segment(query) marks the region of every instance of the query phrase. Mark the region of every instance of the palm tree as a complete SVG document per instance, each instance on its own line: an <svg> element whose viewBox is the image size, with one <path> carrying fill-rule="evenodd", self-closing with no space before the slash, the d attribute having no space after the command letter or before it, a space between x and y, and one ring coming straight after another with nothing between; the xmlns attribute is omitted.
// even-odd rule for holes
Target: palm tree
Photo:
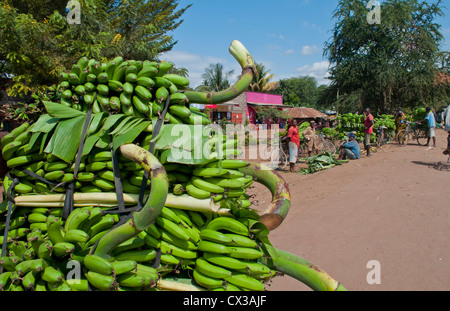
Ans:
<svg viewBox="0 0 450 311"><path fill-rule="evenodd" d="M257 63L256 66L257 72L254 77L250 85L249 86L249 90L256 92L269 92L275 89L279 86L279 82L269 82L274 76L275 75L271 74L269 69L268 71L262 63Z"/></svg>
<svg viewBox="0 0 450 311"><path fill-rule="evenodd" d="M214 64L210 64L208 68L205 69L205 73L202 75L203 81L201 85L196 88L197 91L213 91L218 92L228 88L230 85L229 79L234 72L233 70L227 71L229 72L224 73L224 69L222 64L218 63Z"/></svg>

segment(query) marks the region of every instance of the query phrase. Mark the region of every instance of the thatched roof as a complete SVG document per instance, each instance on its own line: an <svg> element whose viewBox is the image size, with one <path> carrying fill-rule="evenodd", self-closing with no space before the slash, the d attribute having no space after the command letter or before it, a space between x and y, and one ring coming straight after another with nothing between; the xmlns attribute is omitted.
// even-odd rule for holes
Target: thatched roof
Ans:
<svg viewBox="0 0 450 311"><path fill-rule="evenodd" d="M322 118L327 120L331 118L328 115L321 112L313 108L301 107L295 107L291 109L290 108L288 114L290 118L295 119L309 119Z"/></svg>

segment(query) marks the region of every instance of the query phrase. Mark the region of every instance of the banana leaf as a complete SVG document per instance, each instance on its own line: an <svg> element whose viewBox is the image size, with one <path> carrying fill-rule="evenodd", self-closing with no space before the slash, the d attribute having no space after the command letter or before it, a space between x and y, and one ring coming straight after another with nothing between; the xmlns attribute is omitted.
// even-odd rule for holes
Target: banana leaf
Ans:
<svg viewBox="0 0 450 311"><path fill-rule="evenodd" d="M176 124L165 124L157 138L155 149L161 152L161 159L162 163L177 163L195 165L205 164L212 161L208 157L210 154L210 150L203 150L203 147L210 138L209 134L210 132L207 127L198 125Z"/></svg>

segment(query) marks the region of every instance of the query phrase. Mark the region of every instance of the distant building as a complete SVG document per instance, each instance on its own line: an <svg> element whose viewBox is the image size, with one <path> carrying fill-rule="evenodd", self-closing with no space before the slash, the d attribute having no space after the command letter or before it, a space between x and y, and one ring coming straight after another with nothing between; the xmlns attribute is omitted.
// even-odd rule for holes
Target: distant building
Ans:
<svg viewBox="0 0 450 311"><path fill-rule="evenodd" d="M203 108L208 108L211 113L211 119L217 122L224 119L230 122L238 124L245 124L247 119L248 120L250 127L266 127L273 123L280 124L281 120L263 120L258 117L255 108L259 106L270 107L281 110L292 107L283 105L283 97L280 95L276 95L264 93L252 92L244 92L232 100L223 104L217 105L207 105Z"/></svg>

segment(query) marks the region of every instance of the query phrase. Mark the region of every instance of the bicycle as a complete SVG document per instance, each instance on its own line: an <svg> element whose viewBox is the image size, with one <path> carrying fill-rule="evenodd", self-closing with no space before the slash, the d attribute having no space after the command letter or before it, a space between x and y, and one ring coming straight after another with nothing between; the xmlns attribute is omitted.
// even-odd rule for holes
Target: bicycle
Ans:
<svg viewBox="0 0 450 311"><path fill-rule="evenodd" d="M376 142L375 142L378 147L380 147L390 142L392 142L394 141L394 137L393 136L390 132L386 131L388 128L383 126L380 126L377 131L376 134Z"/></svg>
<svg viewBox="0 0 450 311"><path fill-rule="evenodd" d="M427 131L420 127L416 127L416 123L406 121L406 125L407 124L405 129L400 130L397 134L396 141L401 145L407 145L410 141L415 140L416 140L419 145L423 146L427 144L428 140L428 135Z"/></svg>
<svg viewBox="0 0 450 311"><path fill-rule="evenodd" d="M284 139L277 141L276 144L272 144L275 146L270 155L271 168L274 169L283 170L286 168L289 161L289 149L288 144ZM280 147L281 144L281 149Z"/></svg>
<svg viewBox="0 0 450 311"><path fill-rule="evenodd" d="M335 154L337 149L334 143L323 135L323 133L319 133L316 137L317 147L319 153L326 151L333 155Z"/></svg>

